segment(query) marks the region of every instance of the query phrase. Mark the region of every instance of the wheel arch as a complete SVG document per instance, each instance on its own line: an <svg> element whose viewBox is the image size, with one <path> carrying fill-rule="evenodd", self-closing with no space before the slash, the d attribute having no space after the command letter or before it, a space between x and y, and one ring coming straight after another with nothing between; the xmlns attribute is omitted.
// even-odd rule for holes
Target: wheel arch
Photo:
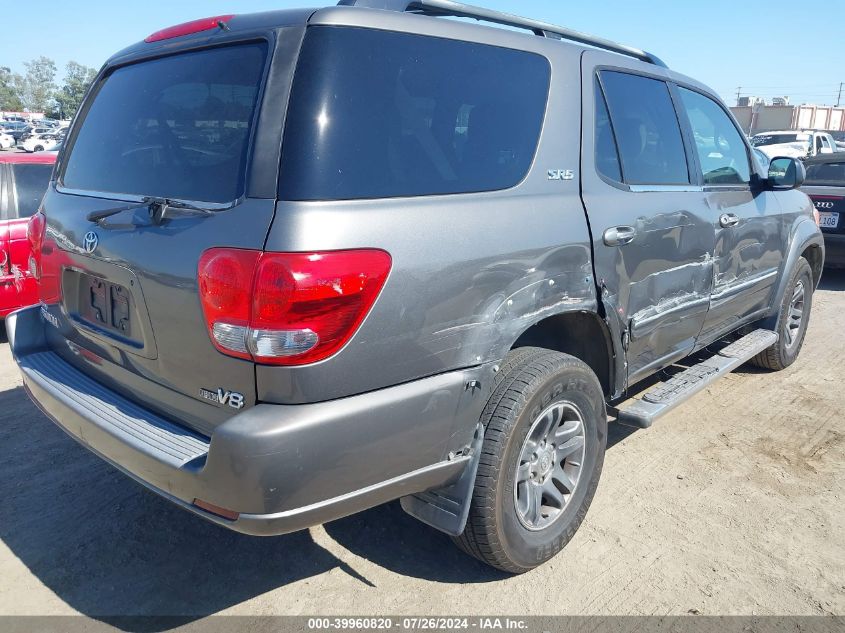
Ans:
<svg viewBox="0 0 845 633"><path fill-rule="evenodd" d="M762 322L762 327L776 331L779 325L778 321L781 303L794 269L799 258L804 257L808 262L812 270L814 284L817 288L820 281L824 262L825 249L823 235L813 220L806 217L793 226L789 246L775 291L769 316Z"/></svg>
<svg viewBox="0 0 845 633"><path fill-rule="evenodd" d="M614 371L614 350L609 330L603 319L597 313L585 311L559 313L545 318L531 325L519 334L510 349L530 346L544 348L568 354L586 363L597 376L606 397L614 392L617 381Z"/></svg>

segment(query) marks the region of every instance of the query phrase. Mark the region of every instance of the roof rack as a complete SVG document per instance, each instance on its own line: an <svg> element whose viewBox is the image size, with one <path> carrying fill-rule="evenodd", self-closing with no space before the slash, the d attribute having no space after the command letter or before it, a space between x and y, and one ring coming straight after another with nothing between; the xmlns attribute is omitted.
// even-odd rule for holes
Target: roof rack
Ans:
<svg viewBox="0 0 845 633"><path fill-rule="evenodd" d="M488 9L464 4L450 0L340 0L337 6L350 6L370 8L435 16L461 17L530 30L536 35L554 39L564 39L625 55L662 67L668 67L659 58L645 51L580 32L548 23Z"/></svg>

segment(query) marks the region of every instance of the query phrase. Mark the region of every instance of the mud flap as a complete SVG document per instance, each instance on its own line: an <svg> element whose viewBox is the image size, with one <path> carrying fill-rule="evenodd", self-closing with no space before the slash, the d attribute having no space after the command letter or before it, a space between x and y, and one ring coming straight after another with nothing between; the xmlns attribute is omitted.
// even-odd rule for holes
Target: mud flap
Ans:
<svg viewBox="0 0 845 633"><path fill-rule="evenodd" d="M478 423L470 448L471 457L461 475L456 482L446 487L400 498L401 506L405 512L426 524L447 534L458 537L464 530L467 520L484 437L484 427Z"/></svg>

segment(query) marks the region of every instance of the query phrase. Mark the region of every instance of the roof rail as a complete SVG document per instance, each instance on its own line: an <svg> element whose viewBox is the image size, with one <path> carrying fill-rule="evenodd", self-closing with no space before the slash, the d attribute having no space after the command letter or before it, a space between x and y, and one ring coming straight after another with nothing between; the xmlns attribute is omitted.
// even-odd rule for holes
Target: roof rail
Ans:
<svg viewBox="0 0 845 633"><path fill-rule="evenodd" d="M659 58L645 51L587 34L548 23L488 9L464 4L450 0L340 0L337 6L352 6L413 13L434 16L462 17L530 30L536 35L556 39L564 39L625 55L662 67L667 67Z"/></svg>

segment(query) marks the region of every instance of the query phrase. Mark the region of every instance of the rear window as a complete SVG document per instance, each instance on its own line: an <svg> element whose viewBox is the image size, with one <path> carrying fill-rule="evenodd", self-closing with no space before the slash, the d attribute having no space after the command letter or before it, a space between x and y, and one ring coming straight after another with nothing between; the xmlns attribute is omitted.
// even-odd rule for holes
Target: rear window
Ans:
<svg viewBox="0 0 845 633"><path fill-rule="evenodd" d="M806 184L824 184L836 186L845 187L845 158L840 162L832 162L809 164L806 165Z"/></svg>
<svg viewBox="0 0 845 633"><path fill-rule="evenodd" d="M755 135L751 140L751 144L756 147L779 144L796 143L800 142L805 144L809 142L809 135L795 133L791 134L787 133L781 134L773 134Z"/></svg>
<svg viewBox="0 0 845 633"><path fill-rule="evenodd" d="M296 71L283 146L280 198L290 200L378 198L477 192L504 189L518 184L527 174L537 148L548 92L551 69L545 57L522 51L438 38L365 29L334 27L310 27Z"/></svg>
<svg viewBox="0 0 845 633"><path fill-rule="evenodd" d="M17 217L21 218L31 216L36 212L48 186L54 165L46 164L14 164L12 168L17 201Z"/></svg>
<svg viewBox="0 0 845 633"><path fill-rule="evenodd" d="M160 196L179 199L220 203L233 201L243 194L247 152L266 52L265 44L255 43L186 53L118 68L102 83L73 144L63 173L62 184L68 188L113 193Z"/></svg>

